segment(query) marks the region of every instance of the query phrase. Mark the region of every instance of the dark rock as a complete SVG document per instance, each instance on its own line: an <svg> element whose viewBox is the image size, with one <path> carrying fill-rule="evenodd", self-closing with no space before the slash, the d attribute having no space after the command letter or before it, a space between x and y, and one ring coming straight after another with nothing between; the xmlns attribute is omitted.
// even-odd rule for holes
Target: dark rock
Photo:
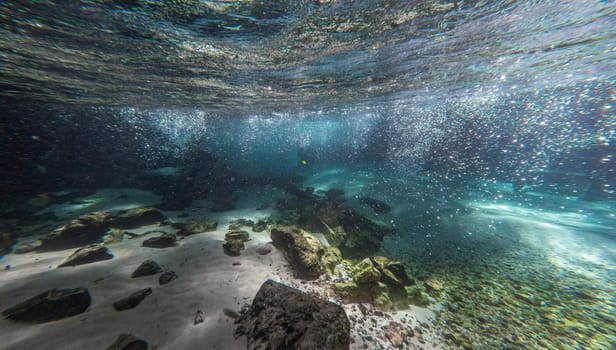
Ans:
<svg viewBox="0 0 616 350"><path fill-rule="evenodd" d="M122 311L134 308L138 305L144 300L146 296L150 295L152 292L152 288L146 288L133 293L127 297L113 303L113 307L114 307L116 311Z"/></svg>
<svg viewBox="0 0 616 350"><path fill-rule="evenodd" d="M260 220L255 223L252 228L253 232L261 232L267 229L267 224L264 220Z"/></svg>
<svg viewBox="0 0 616 350"><path fill-rule="evenodd" d="M215 231L217 227L217 221L213 220L190 220L185 223L173 223L171 226L174 228L180 230L176 233L181 236L186 236L206 232Z"/></svg>
<svg viewBox="0 0 616 350"><path fill-rule="evenodd" d="M106 212L95 212L83 215L67 224L60 227L53 232L41 238L41 244L37 250L42 251L59 250L77 247L97 242L105 235L112 222L112 216Z"/></svg>
<svg viewBox="0 0 616 350"><path fill-rule="evenodd" d="M283 251L284 255L300 278L305 279L316 279L325 271L321 263L321 258L326 249L320 241L307 232L294 226L286 226L272 229L271 236L274 246Z"/></svg>
<svg viewBox="0 0 616 350"><path fill-rule="evenodd" d="M148 344L143 340L139 339L135 337L130 334L121 334L112 345L107 348L107 350L148 350Z"/></svg>
<svg viewBox="0 0 616 350"><path fill-rule="evenodd" d="M159 278L159 284L162 285L166 284L178 278L177 274L173 271L167 271L163 273L162 273Z"/></svg>
<svg viewBox="0 0 616 350"><path fill-rule="evenodd" d="M60 290L56 289L49 290L23 302L3 311L3 315L7 318L15 321L40 323L52 321L76 315L84 312L91 305L91 298L88 290L84 288L77 288L73 289L64 289Z"/></svg>
<svg viewBox="0 0 616 350"><path fill-rule="evenodd" d="M81 248L77 250L66 259L67 260L58 266L59 267L73 266L87 264L99 261L108 260L113 258L113 254L109 253L108 248L99 244L92 244L85 247Z"/></svg>
<svg viewBox="0 0 616 350"><path fill-rule="evenodd" d="M247 336L247 349L251 350L262 349L317 349L321 350L336 349L349 349L350 343L350 323L343 308L338 305L317 298L301 291L270 280L267 280L261 287L255 297L251 306L242 310L240 318L236 321L239 325L235 332L236 336Z"/></svg>
<svg viewBox="0 0 616 350"><path fill-rule="evenodd" d="M257 254L261 255L265 255L269 254L272 250L272 246L270 244L266 244L262 246L261 246L256 249Z"/></svg>
<svg viewBox="0 0 616 350"><path fill-rule="evenodd" d="M153 275L156 274L161 271L161 267L155 262L151 260L145 260L131 275L131 277L134 278L145 276Z"/></svg>
<svg viewBox="0 0 616 350"><path fill-rule="evenodd" d="M165 220L166 218L164 214L159 210L155 208L139 208L137 209L131 209L118 215L113 218L113 226L118 228L125 229L131 229L147 225L157 224Z"/></svg>
<svg viewBox="0 0 616 350"><path fill-rule="evenodd" d="M150 238L143 241L142 246L146 247L155 248L163 248L172 247L176 245L176 235L168 233L163 233L161 236L155 237Z"/></svg>
<svg viewBox="0 0 616 350"><path fill-rule="evenodd" d="M360 197L359 200L361 204L365 204L370 206L374 212L381 214L384 214L389 212L393 209L388 204L382 201L373 198L367 197Z"/></svg>

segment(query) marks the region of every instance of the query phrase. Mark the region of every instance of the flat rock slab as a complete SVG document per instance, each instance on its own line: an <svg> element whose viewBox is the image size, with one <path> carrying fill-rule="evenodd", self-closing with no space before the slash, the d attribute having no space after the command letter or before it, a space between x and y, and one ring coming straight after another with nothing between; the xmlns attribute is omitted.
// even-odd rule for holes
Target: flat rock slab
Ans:
<svg viewBox="0 0 616 350"><path fill-rule="evenodd" d="M156 274L161 271L161 267L155 262L151 260L145 260L131 275L131 277L134 278L145 276L153 275Z"/></svg>
<svg viewBox="0 0 616 350"><path fill-rule="evenodd" d="M84 312L91 305L91 297L88 290L84 288L77 288L73 289L52 289L44 292L34 297L24 301L2 312L5 317L14 321L40 323L52 321L76 315Z"/></svg>
<svg viewBox="0 0 616 350"><path fill-rule="evenodd" d="M99 261L108 260L113 258L113 254L110 253L107 247L103 246L100 244L92 244L77 250L72 254L61 264L57 267L63 267L80 265L87 264Z"/></svg>
<svg viewBox="0 0 616 350"><path fill-rule="evenodd" d="M344 310L341 306L320 299L296 289L273 281L269 280L262 285L257 293L251 306L244 309L236 323L240 324L235 331L236 337L247 336L247 349L252 350L270 349L333 350L349 349L350 343L350 323Z"/></svg>
<svg viewBox="0 0 616 350"><path fill-rule="evenodd" d="M157 237L154 237L144 240L142 244L144 247L157 248L163 248L172 247L176 245L176 236L173 234L165 233Z"/></svg>
<svg viewBox="0 0 616 350"><path fill-rule="evenodd" d="M107 348L107 350L148 350L148 344L143 340L137 338L130 334L121 334L112 345Z"/></svg>
<svg viewBox="0 0 616 350"><path fill-rule="evenodd" d="M122 311L134 308L140 304L144 300L146 296L150 295L152 292L152 288L146 288L133 293L125 298L113 303L113 307L114 307L116 311Z"/></svg>

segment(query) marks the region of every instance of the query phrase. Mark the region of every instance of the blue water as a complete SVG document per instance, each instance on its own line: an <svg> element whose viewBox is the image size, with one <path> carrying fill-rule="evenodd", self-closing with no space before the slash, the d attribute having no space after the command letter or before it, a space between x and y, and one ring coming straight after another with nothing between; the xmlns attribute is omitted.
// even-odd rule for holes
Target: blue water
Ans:
<svg viewBox="0 0 616 350"><path fill-rule="evenodd" d="M449 334L442 348L507 349L613 349L616 302L616 43L616 6L610 1L339 1L83 1L63 3L52 1L7 1L0 4L0 98L2 110L2 228L27 227L31 216L55 210L46 200L52 192L80 189L136 188L143 186L142 177L156 171L172 178L187 177L180 189L145 188L160 196L183 202L171 211L189 210L221 190L239 196L240 204L256 189L272 193L263 200L273 207L280 194L271 185L290 181L321 194L330 189L343 190L345 203L362 215L389 224L396 232L385 237L378 252L403 262L419 281L437 277L448 291L437 300L443 311L437 323ZM360 201L367 196L390 204L392 211L380 214ZM61 220L72 219L93 209L89 206L62 211ZM198 195L200 180L208 190Z"/></svg>

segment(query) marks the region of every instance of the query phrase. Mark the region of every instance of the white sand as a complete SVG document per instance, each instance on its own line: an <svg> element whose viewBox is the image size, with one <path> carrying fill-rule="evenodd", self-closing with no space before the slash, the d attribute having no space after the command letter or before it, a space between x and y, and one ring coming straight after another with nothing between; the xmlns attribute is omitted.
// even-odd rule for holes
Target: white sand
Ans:
<svg viewBox="0 0 616 350"><path fill-rule="evenodd" d="M270 211L258 211L253 209L264 201L273 204L276 192L269 188L261 188L243 195L237 210L220 213L209 213L206 202L196 202L184 212L192 214L187 219L176 219L177 212L165 212L173 220L178 221L201 217L217 219L219 224L216 231L189 236L179 241L176 247L158 249L142 247L143 236L108 246L115 259L75 267L55 268L76 249L44 253L10 254L2 258L2 266L11 265L11 270L0 272L0 309L2 310L51 288L88 287L92 297L92 305L85 313L61 320L39 324L20 324L0 318L1 349L102 349L113 343L120 333L129 333L148 342L151 349L243 349L247 346L245 338L233 339L234 321L223 313L223 307L238 311L242 305L250 302L263 282L272 279L327 297L326 281L303 282L294 278L288 270L282 254L275 249L270 254L263 256L256 254L256 248L270 241L267 232L251 233L251 239L240 257L231 257L223 254L222 245L229 221L237 218L258 219L268 216ZM352 332L353 342L351 349L364 349L363 337L370 336L385 348L390 346L386 339L377 340L384 335L380 327L389 323L390 319L406 319L409 325L421 327L425 334L411 338L413 348L442 349L433 326L423 327L419 323L432 324L435 314L430 310L412 307L409 311L366 317L366 323L354 322ZM146 202L151 203L151 195L136 191L106 190L95 194L96 204L88 207L69 210L64 207L54 207L57 214L80 214L91 210L127 208ZM179 278L162 287L158 283L158 275L130 279L130 275L145 259L152 259L168 270L175 270ZM149 287L153 289L153 293L134 309L118 312L112 307L112 303L138 290ZM356 305L344 305L350 318L361 319L361 313ZM128 231L142 233L150 229L174 231L168 227L151 226ZM203 312L205 322L194 325L194 319L198 309ZM119 196L129 193L129 199ZM374 317L375 326L368 322ZM375 342L368 342L371 349Z"/></svg>

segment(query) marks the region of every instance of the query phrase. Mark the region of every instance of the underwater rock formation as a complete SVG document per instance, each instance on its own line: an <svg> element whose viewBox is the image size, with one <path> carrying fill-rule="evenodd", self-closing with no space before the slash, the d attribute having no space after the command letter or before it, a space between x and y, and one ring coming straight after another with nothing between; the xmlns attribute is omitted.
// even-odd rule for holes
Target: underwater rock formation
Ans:
<svg viewBox="0 0 616 350"><path fill-rule="evenodd" d="M156 237L149 238L143 241L142 246L146 247L155 248L163 248L172 247L176 245L176 238L175 234L167 233L162 233L160 236Z"/></svg>
<svg viewBox="0 0 616 350"><path fill-rule="evenodd" d="M182 236L186 236L206 232L215 231L217 227L218 222L214 220L207 219L205 220L189 220L184 223L174 223L170 226L179 230L176 235Z"/></svg>
<svg viewBox="0 0 616 350"><path fill-rule="evenodd" d="M107 212L100 211L83 215L65 225L61 226L56 230L40 239L41 243L37 250L41 251L58 250L77 247L96 242L104 236L113 221L112 215Z"/></svg>
<svg viewBox="0 0 616 350"><path fill-rule="evenodd" d="M295 226L280 227L273 228L271 232L271 238L274 246L283 251L285 257L299 277L308 280L317 278L325 271L321 263L321 258L325 252L325 248L321 242L309 233Z"/></svg>
<svg viewBox="0 0 616 350"><path fill-rule="evenodd" d="M113 254L110 253L107 247L103 246L100 244L92 244L81 248L77 250L68 257L62 264L58 265L58 268L72 266L87 264L99 261L108 260L113 258Z"/></svg>
<svg viewBox="0 0 616 350"><path fill-rule="evenodd" d="M121 334L116 340L113 344L108 347L107 350L148 350L148 344L143 340L137 338L130 334Z"/></svg>
<svg viewBox="0 0 616 350"><path fill-rule="evenodd" d="M361 204L365 204L371 207L374 212L381 214L389 213L392 209L388 204L382 201L373 198L367 197L361 197L360 196L359 201Z"/></svg>
<svg viewBox="0 0 616 350"><path fill-rule="evenodd" d="M131 274L131 278L135 278L139 277L152 275L156 274L161 271L161 267L155 262L151 260L146 260Z"/></svg>
<svg viewBox="0 0 616 350"><path fill-rule="evenodd" d="M247 336L247 349L253 350L262 349L308 349L337 350L348 349L350 345L350 323L344 310L341 306L317 298L301 291L268 279L261 287L254 298L252 305L242 310L240 318L235 322L239 324L235 332L236 337Z"/></svg>
<svg viewBox="0 0 616 350"><path fill-rule="evenodd" d="M261 232L267 229L267 222L263 220L258 220L252 227L253 232Z"/></svg>
<svg viewBox="0 0 616 350"><path fill-rule="evenodd" d="M230 256L238 256L242 253L240 252L245 249L244 242L249 241L249 233L240 229L237 225L230 225L229 230L225 235L225 242L223 246L224 253Z"/></svg>
<svg viewBox="0 0 616 350"><path fill-rule="evenodd" d="M116 311L122 311L134 308L140 304L145 298L152 293L152 288L146 288L135 292L128 296L113 303L113 306Z"/></svg>
<svg viewBox="0 0 616 350"><path fill-rule="evenodd" d="M88 290L84 288L75 288L73 289L54 289L48 290L34 297L24 301L10 308L3 311L2 314L8 319L21 322L29 322L40 323L52 321L73 316L84 312L91 305L91 297Z"/></svg>
<svg viewBox="0 0 616 350"><path fill-rule="evenodd" d="M165 220L166 217L159 209L147 207L143 208L131 209L126 211L113 217L113 222L111 226L122 229L131 229L147 225L157 224Z"/></svg>
<svg viewBox="0 0 616 350"><path fill-rule="evenodd" d="M336 253L330 246L326 255L328 274L344 281L333 284L333 288L337 295L346 303L365 302L372 302L375 306L385 309L393 309L397 307L406 307L409 303L425 305L426 298L421 289L416 288L414 280L409 277L402 263L390 260L381 256L366 258L354 265L347 260L341 260Z"/></svg>

